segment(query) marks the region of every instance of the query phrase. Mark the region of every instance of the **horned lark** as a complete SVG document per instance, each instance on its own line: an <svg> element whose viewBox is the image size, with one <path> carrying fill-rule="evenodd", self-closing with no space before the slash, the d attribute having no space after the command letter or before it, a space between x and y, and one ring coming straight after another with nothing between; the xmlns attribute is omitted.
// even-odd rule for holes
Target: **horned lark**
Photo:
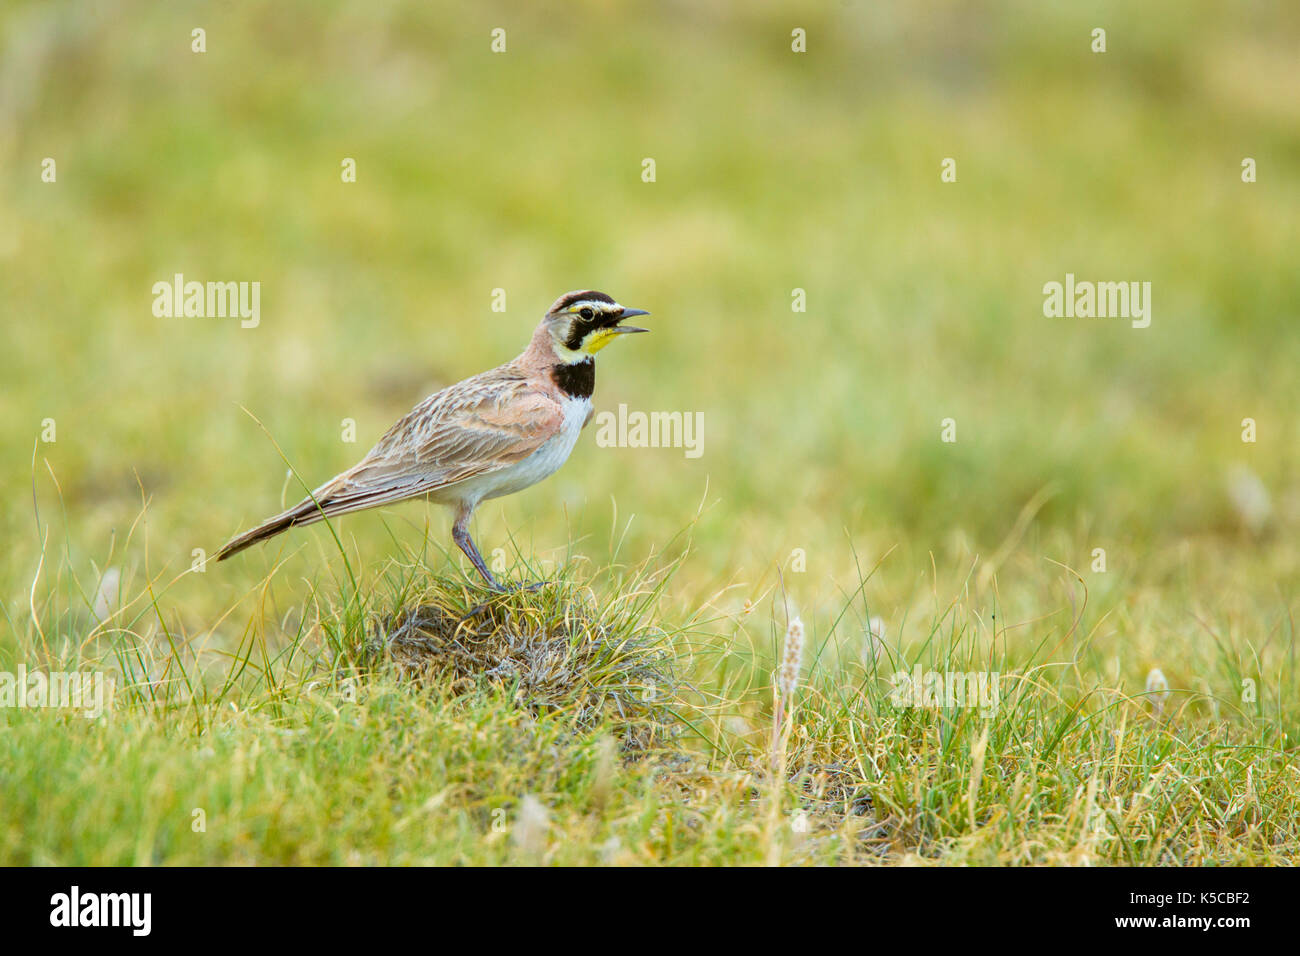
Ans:
<svg viewBox="0 0 1300 956"><path fill-rule="evenodd" d="M619 323L648 312L623 307L605 293L578 290L561 296L544 315L524 353L508 363L465 380L429 396L393 426L358 464L320 486L305 500L227 543L216 556L220 561L292 527L311 524L327 518L420 496L455 509L452 538L492 589L505 590L492 575L470 535L467 524L480 501L515 493L548 477L567 460L591 414L595 375L594 354L622 334L648 331Z"/></svg>

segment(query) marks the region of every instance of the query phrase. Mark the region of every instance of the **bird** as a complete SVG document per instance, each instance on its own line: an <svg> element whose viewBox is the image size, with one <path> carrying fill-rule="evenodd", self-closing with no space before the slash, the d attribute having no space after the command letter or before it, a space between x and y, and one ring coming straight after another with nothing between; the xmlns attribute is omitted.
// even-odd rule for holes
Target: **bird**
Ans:
<svg viewBox="0 0 1300 956"><path fill-rule="evenodd" d="M590 290L566 292L550 306L521 355L506 363L431 394L393 425L360 462L316 488L301 502L227 542L216 555L218 562L287 530L333 517L418 497L453 508L452 538L492 591L508 591L491 573L471 536L468 524L479 502L516 493L550 476L568 459L592 414L596 353L624 335L649 331L622 322L650 312L622 306L606 293Z"/></svg>

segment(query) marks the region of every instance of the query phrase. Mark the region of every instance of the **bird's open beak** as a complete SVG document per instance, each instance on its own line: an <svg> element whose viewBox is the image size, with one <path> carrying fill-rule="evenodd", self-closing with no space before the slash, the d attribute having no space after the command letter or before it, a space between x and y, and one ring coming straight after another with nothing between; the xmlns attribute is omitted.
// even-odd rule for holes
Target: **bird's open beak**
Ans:
<svg viewBox="0 0 1300 956"><path fill-rule="evenodd" d="M638 309L625 308L618 318L619 323L631 317L641 316L651 314L647 311ZM631 333L648 332L648 329L628 326L616 325L609 330L615 333Z"/></svg>

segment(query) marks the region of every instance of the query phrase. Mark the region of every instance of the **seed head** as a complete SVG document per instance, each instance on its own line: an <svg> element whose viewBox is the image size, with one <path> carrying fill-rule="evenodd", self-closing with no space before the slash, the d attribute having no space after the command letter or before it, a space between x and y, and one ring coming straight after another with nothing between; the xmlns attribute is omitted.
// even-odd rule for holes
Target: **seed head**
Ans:
<svg viewBox="0 0 1300 956"><path fill-rule="evenodd" d="M92 615L97 623L102 623L109 619L118 608L120 595L120 571L114 567L110 567L103 573L92 607Z"/></svg>
<svg viewBox="0 0 1300 956"><path fill-rule="evenodd" d="M1245 465L1237 464L1229 471L1228 482L1228 496L1233 507L1244 524L1251 532L1258 533L1264 530L1270 522L1273 512L1272 502L1268 490L1257 474Z"/></svg>
<svg viewBox="0 0 1300 956"><path fill-rule="evenodd" d="M1162 671L1158 668L1154 668L1149 671L1146 680L1145 690L1151 701L1156 713L1161 713L1170 693L1169 684Z"/></svg>
<svg viewBox="0 0 1300 956"><path fill-rule="evenodd" d="M778 684L782 699L788 701L792 699L799 680L804 642L804 629L800 619L796 617L790 620L785 638L782 663L778 674Z"/></svg>
<svg viewBox="0 0 1300 956"><path fill-rule="evenodd" d="M512 836L516 846L522 853L532 856L540 855L545 849L547 834L549 827L549 815L544 805L534 796L530 794L525 796L521 802Z"/></svg>

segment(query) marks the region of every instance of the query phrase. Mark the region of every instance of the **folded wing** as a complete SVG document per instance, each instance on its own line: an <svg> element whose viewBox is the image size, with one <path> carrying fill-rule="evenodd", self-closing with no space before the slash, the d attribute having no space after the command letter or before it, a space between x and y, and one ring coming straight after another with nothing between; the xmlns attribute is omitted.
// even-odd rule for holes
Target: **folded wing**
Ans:
<svg viewBox="0 0 1300 956"><path fill-rule="evenodd" d="M564 411L555 399L529 385L521 376L502 375L499 370L471 379L430 396L391 428L360 463L316 489L309 498L227 543L216 556L219 561L292 527L311 524L326 518L388 504L444 489L466 480L496 471L522 461L562 429Z"/></svg>

